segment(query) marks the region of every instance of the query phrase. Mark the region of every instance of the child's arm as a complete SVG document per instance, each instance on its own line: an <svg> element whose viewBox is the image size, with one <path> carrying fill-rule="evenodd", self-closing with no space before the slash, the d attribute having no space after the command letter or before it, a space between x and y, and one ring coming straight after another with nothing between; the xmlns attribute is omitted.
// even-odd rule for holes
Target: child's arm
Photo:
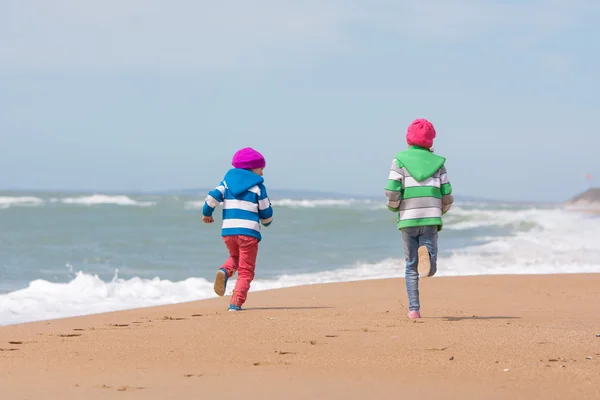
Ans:
<svg viewBox="0 0 600 400"><path fill-rule="evenodd" d="M397 212L399 211L402 194L402 184L404 177L402 171L402 167L397 159L394 159L391 166L390 171L388 178L388 182L385 188L385 194L388 200L387 206L390 211Z"/></svg>
<svg viewBox="0 0 600 400"><path fill-rule="evenodd" d="M223 201L225 188L222 182L221 184L214 189L209 192L205 200L202 210L203 222L208 223L214 222L212 215L216 207Z"/></svg>
<svg viewBox="0 0 600 400"><path fill-rule="evenodd" d="M270 200L267 193L266 187L262 184L259 185L260 192L258 200L259 218L261 222L265 227L269 226L272 222L273 218L273 211Z"/></svg>
<svg viewBox="0 0 600 400"><path fill-rule="evenodd" d="M454 199L452 195L452 187L449 181L447 173L445 166L443 166L440 171L440 177L442 200L442 212L443 214L447 213L450 209L453 203Z"/></svg>

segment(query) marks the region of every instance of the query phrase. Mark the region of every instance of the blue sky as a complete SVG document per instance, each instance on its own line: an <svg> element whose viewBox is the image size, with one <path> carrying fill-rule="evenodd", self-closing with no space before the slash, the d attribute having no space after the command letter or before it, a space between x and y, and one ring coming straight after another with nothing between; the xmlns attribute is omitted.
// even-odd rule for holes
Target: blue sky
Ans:
<svg viewBox="0 0 600 400"><path fill-rule="evenodd" d="M600 83L600 3L593 1L518 1L448 0L366 1L342 0L170 1L143 0L67 1L0 1L0 188L39 189L148 190L215 186L229 167L232 154L239 148L252 145L267 157L266 182L269 188L321 190L381 196L394 153L405 148L405 129L414 118L428 117L437 128L436 152L448 158L447 168L456 193L496 198L563 201L587 187L585 173L592 173L600 183L598 118Z"/></svg>

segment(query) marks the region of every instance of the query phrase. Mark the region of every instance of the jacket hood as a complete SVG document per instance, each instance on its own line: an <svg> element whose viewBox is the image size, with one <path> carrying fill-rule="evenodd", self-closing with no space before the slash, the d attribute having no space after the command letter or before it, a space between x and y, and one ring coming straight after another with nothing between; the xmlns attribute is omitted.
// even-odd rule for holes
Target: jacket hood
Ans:
<svg viewBox="0 0 600 400"><path fill-rule="evenodd" d="M408 149L397 154L396 157L414 178L418 181L422 181L431 177L444 165L446 159L431 152L427 149L417 146L412 146Z"/></svg>
<svg viewBox="0 0 600 400"><path fill-rule="evenodd" d="M228 171L223 179L227 187L232 193L235 196L242 194L254 186L263 183L264 179L260 176L248 170L244 169L233 168Z"/></svg>

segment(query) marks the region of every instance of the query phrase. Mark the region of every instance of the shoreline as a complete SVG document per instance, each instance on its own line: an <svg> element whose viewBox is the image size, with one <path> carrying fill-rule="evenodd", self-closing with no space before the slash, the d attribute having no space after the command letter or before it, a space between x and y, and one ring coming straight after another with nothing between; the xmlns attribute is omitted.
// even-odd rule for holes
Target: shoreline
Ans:
<svg viewBox="0 0 600 400"><path fill-rule="evenodd" d="M188 398L232 397L259 398L335 398L358 399L378 396L387 400L416 394L431 399L532 399L600 399L600 387L596 384L600 371L600 306L600 273L582 274L517 275L437 277L421 280L422 320L407 320L404 280L399 278L318 284L251 292L244 312L227 313L228 297L51 320L0 326L0 384L7 398L103 399L122 396L152 400L172 395Z"/></svg>
<svg viewBox="0 0 600 400"><path fill-rule="evenodd" d="M116 310L103 311L94 313L35 320L30 321L13 323L4 325L0 324L0 328L21 325L64 320L68 319L85 317L124 312L135 310L144 310L159 307L175 307L179 305L215 300L219 300L219 297L208 297L199 299L180 302L127 308ZM521 277L526 276L530 277L541 276L555 276L600 275L600 271L596 272L578 272L576 273L568 272L533 274L496 274L474 275L460 275L436 276L432 279L455 279L459 278L494 277ZM383 280L383 278L368 278L358 280L325 282L302 284L277 288L262 289L249 292L249 297L254 293L261 293L288 289L293 288L335 284L352 283L367 282ZM391 277L385 279L399 279L404 281L404 277ZM222 298L229 298L231 294L220 297ZM13 292L0 293L0 295L5 295Z"/></svg>
<svg viewBox="0 0 600 400"><path fill-rule="evenodd" d="M199 299L184 301L176 303L169 303L136 307L131 307L122 309L102 311L93 313L44 319L40 319L29 321L12 323L4 325L0 324L0 328L26 324L30 324L40 322L47 322L60 320L123 312L135 310L143 310L158 307L165 307L176 306L184 304L215 300L219 299L219 297L207 297ZM474 275L449 275L435 276L434 279L454 279L458 278L495 277L545 276L580 275L600 275L600 271L596 272L565 272L534 274L496 274ZM266 292L318 285L326 285L342 283L350 283L367 282L383 280L383 278L367 278L363 279L346 281L338 281L315 283L302 284L277 288L271 288L252 291L248 294ZM403 277L394 276L386 279L400 279L404 281ZM231 294L223 296L223 298L229 298ZM7 292L0 295L6 295L13 292Z"/></svg>

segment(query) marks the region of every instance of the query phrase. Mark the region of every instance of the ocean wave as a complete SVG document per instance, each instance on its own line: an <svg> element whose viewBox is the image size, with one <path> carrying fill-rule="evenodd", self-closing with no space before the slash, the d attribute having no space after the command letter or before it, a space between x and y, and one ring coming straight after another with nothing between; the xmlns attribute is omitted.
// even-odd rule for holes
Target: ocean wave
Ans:
<svg viewBox="0 0 600 400"><path fill-rule="evenodd" d="M202 201L188 201L184 203L184 207L187 209L202 209L204 204L204 200L200 200Z"/></svg>
<svg viewBox="0 0 600 400"><path fill-rule="evenodd" d="M118 272L108 283L97 276L78 271L69 283L55 283L43 280L31 281L27 288L0 295L0 325L4 325L49 319L69 317L135 308L178 303L216 297L213 291L213 283L201 278L193 277L176 282L158 278L144 279L137 277L126 279L118 278ZM251 291L257 291L312 284L383 278L397 276L401 276L401 261L391 259L375 264L366 264L358 263L352 267L329 271L292 275L283 275L273 280L255 279L252 285ZM231 295L236 280L234 276L229 280L227 295Z"/></svg>
<svg viewBox="0 0 600 400"><path fill-rule="evenodd" d="M54 283L42 280L32 281L27 288L0 295L0 325L74 316L198 300L215 297L211 282L199 277L193 277L176 282L158 278L150 279L139 278L121 279L116 272L112 280L107 282L94 275L78 272L69 283ZM593 223L583 227L593 229L583 236L577 227L540 230L532 234L523 233L513 236L497 238L486 238L486 243L462 249L439 257L437 276L450 276L526 274L600 273L600 245L597 240L599 229ZM384 259L376 263L357 262L344 268L310 273L282 275L274 279L257 279L253 282L251 292L303 285L404 277L404 259ZM235 282L235 276L229 282L227 295L231 295Z"/></svg>
<svg viewBox="0 0 600 400"><path fill-rule="evenodd" d="M557 208L505 209L470 209L462 205L456 205L447 216L445 230L451 231L440 234L440 244L445 241L444 235L457 235L452 230L466 230L488 226L510 227L499 237L486 232L468 232L475 244L441 254L438 263L438 276L521 274L600 273L600 226L596 217ZM0 295L0 325L88 314L197 300L215 297L211 282L201 277L191 277L177 282L165 279L119 278L117 273L111 281L104 281L97 276L78 271L69 282L63 283L35 280L23 289ZM251 290L255 291L311 284L397 277L404 277L404 262L400 257L367 264L359 260L339 269L298 274L281 275L273 279L260 279L260 270ZM132 205L141 203L128 197L97 195L77 198L76 204L115 204ZM43 200L36 198L0 197L0 204L32 203L38 204ZM233 277L228 286L230 294L236 282ZM350 200L332 206L341 207Z"/></svg>
<svg viewBox="0 0 600 400"><path fill-rule="evenodd" d="M570 216L562 210L555 208L535 209L537 208L527 209L469 209L459 206L451 209L444 217L444 229L453 230L467 230L488 227L507 227L511 228L515 231L527 231L539 227L545 227L553 225L555 220L559 219L563 221L567 218L571 218L575 215Z"/></svg>
<svg viewBox="0 0 600 400"><path fill-rule="evenodd" d="M157 205L156 201L144 201L136 200L124 195L115 195L96 194L85 196L57 198L44 198L29 196L0 196L0 209L5 209L13 207L34 207L43 206L49 204L55 204L83 206L108 205L127 206L148 207Z"/></svg>
<svg viewBox="0 0 600 400"><path fill-rule="evenodd" d="M377 202L373 200L340 199L279 199L272 201L273 206L295 208L306 208L329 207L339 207L343 208L368 205L366 206L375 206L383 204L382 202Z"/></svg>
<svg viewBox="0 0 600 400"><path fill-rule="evenodd" d="M26 196L16 197L4 196L0 196L0 209L4 209L9 208L14 206L29 207L34 207L42 205L44 200L37 197Z"/></svg>
<svg viewBox="0 0 600 400"><path fill-rule="evenodd" d="M153 279L134 278L127 280L119 279L117 275L109 282L105 282L95 275L78 272L74 278L69 283L55 283L42 280L33 280L26 288L6 294L0 296L0 325L91 314L157 305L170 304L212 297L212 284L201 278L191 278L178 282L174 282L157 278Z"/></svg>
<svg viewBox="0 0 600 400"><path fill-rule="evenodd" d="M107 205L132 206L147 207L156 205L156 202L148 201L138 201L123 195L111 195L95 194L90 196L72 197L50 200L53 202L59 202L64 204L92 206L97 205Z"/></svg>
<svg viewBox="0 0 600 400"><path fill-rule="evenodd" d="M385 209L385 203L371 200L338 199L271 199L272 207L291 208L340 208L367 207L370 209ZM198 201L187 201L184 206L189 209L202 209L205 200L200 200Z"/></svg>

